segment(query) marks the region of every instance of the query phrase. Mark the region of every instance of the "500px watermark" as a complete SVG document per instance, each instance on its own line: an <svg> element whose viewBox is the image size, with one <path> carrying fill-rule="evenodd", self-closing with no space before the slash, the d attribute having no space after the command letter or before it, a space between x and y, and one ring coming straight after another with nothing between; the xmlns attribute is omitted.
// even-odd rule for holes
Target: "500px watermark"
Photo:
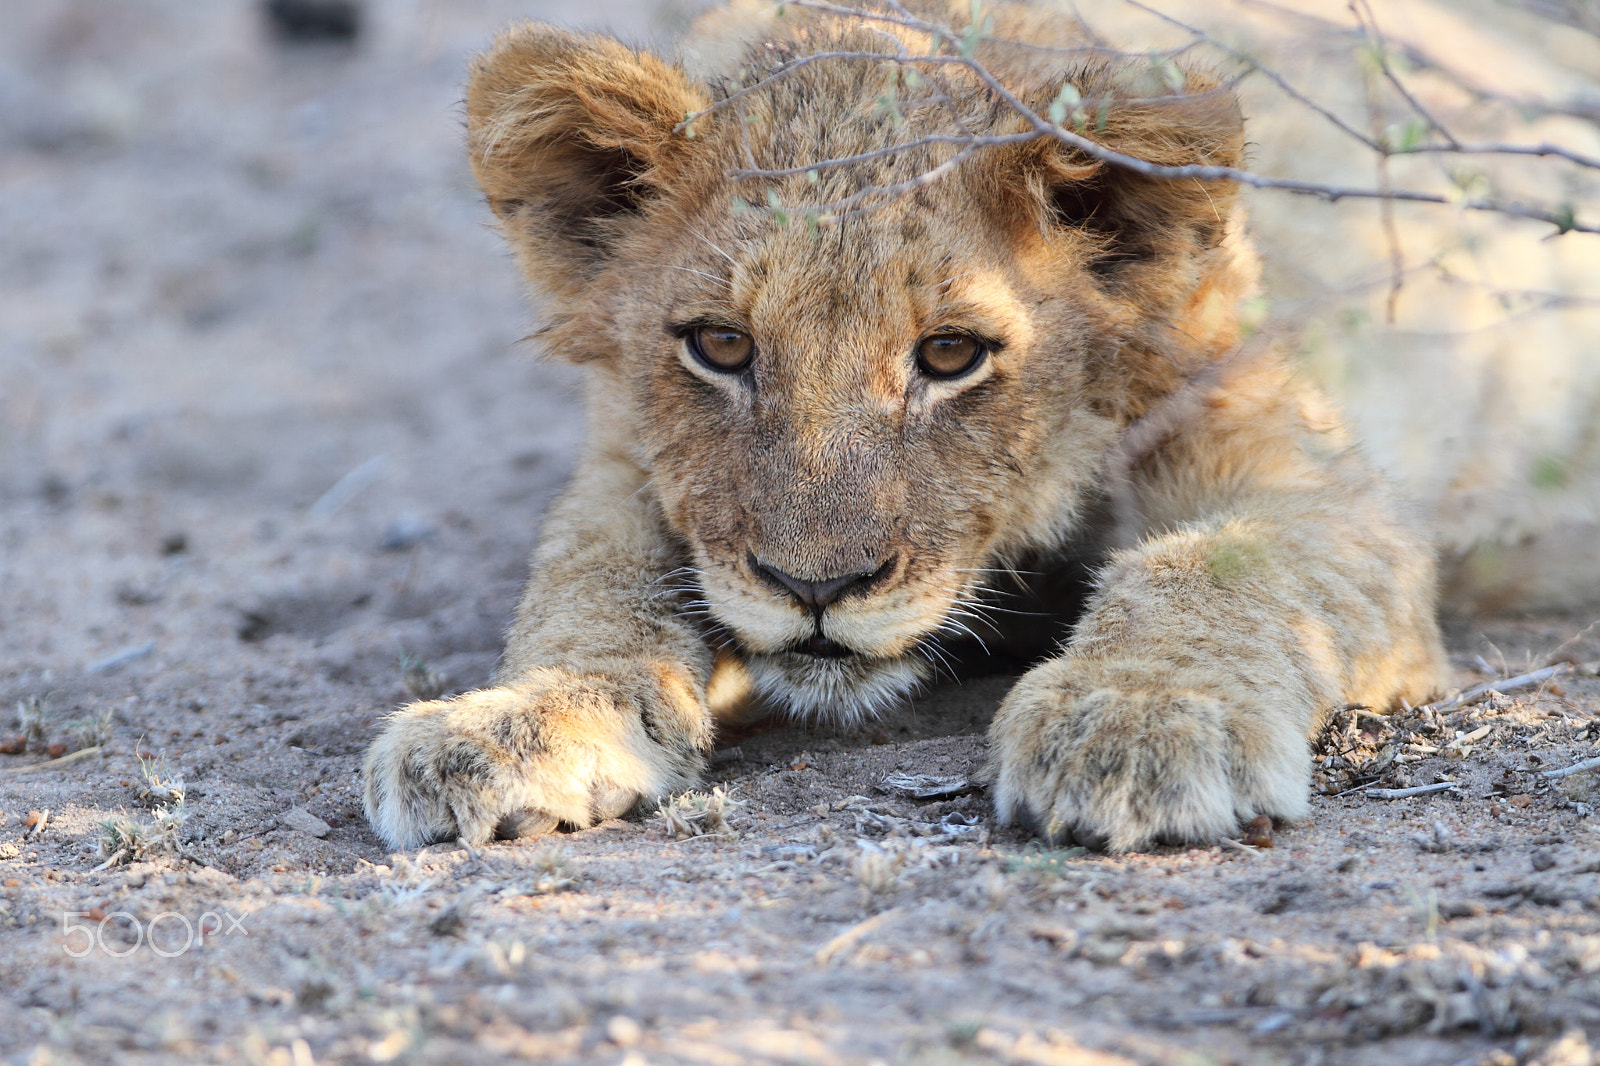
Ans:
<svg viewBox="0 0 1600 1066"><path fill-rule="evenodd" d="M128 912L69 911L62 914L63 951L70 957L82 958L96 951L114 958L125 958L146 947L161 958L177 958L219 936L249 935L242 918L229 912L205 911L192 921L185 915L174 912L160 912L143 921ZM108 926L114 931L109 941L106 935Z"/></svg>

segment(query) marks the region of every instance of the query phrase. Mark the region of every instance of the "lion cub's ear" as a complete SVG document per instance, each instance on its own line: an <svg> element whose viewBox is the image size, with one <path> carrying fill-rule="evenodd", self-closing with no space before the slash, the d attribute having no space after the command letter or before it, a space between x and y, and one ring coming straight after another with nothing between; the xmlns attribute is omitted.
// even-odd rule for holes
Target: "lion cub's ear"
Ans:
<svg viewBox="0 0 1600 1066"><path fill-rule="evenodd" d="M505 32L473 66L467 96L468 144L475 175L519 251L537 254L545 282L579 284L585 268L603 257L621 219L638 210L691 142L673 130L688 112L707 106L707 95L672 64L607 38L580 35L532 22ZM566 278L548 277L548 271L565 267Z"/></svg>
<svg viewBox="0 0 1600 1066"><path fill-rule="evenodd" d="M1221 242L1237 188L1229 183L1147 177L1127 168L1101 162L1052 138L1022 145L1034 203L1045 206L1044 225L1070 226L1090 237L1096 250L1088 265L1097 274L1114 281L1140 264L1171 264L1214 248ZM1235 95L1207 73L1178 72L1182 85L1154 78L1140 65L1082 70L1072 78L1079 102L1063 125L1106 147L1163 166L1201 165L1242 166L1244 151L1243 118ZM1042 96L1037 111L1044 113L1060 90L1059 83Z"/></svg>

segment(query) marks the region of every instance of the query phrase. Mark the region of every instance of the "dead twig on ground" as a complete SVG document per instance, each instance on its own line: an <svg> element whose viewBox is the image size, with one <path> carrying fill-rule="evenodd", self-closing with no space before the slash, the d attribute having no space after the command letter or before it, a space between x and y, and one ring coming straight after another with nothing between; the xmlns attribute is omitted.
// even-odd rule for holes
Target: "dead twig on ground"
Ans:
<svg viewBox="0 0 1600 1066"><path fill-rule="evenodd" d="M868 935L903 914L905 909L896 907L886 911L858 923L832 939L815 953L814 960L817 965L826 966L844 952L855 946Z"/></svg>
<svg viewBox="0 0 1600 1066"><path fill-rule="evenodd" d="M26 766L0 769L0 775L7 775L16 776L51 769L59 768L100 752L101 746L95 746L80 750L58 758Z"/></svg>
<svg viewBox="0 0 1600 1066"><path fill-rule="evenodd" d="M1505 693L1538 684L1556 677L1572 669L1569 663L1558 664L1509 678L1488 681L1465 690L1454 696L1416 708L1419 713L1447 713L1468 705L1494 692Z"/></svg>
<svg viewBox="0 0 1600 1066"><path fill-rule="evenodd" d="M1541 776L1548 779L1560 779L1576 774L1600 769L1600 757L1594 757L1566 767L1541 772Z"/></svg>
<svg viewBox="0 0 1600 1066"><path fill-rule="evenodd" d="M1478 741L1489 735L1493 727L1489 725L1485 725L1452 740L1437 749L1442 752L1465 747Z"/></svg>
<svg viewBox="0 0 1600 1066"><path fill-rule="evenodd" d="M1436 793L1460 788L1460 782L1449 781L1426 785L1392 789L1384 788L1366 789L1363 794L1369 798L1389 800L1394 800Z"/></svg>

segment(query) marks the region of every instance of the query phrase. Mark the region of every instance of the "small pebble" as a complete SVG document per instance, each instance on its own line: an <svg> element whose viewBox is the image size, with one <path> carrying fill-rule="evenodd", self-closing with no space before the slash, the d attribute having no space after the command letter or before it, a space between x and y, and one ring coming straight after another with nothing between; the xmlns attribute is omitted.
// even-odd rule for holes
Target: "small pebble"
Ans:
<svg viewBox="0 0 1600 1066"><path fill-rule="evenodd" d="M332 829L327 823L304 808L293 808L281 817L283 824L289 827L319 838L325 838Z"/></svg>
<svg viewBox="0 0 1600 1066"><path fill-rule="evenodd" d="M27 741L25 736L14 736L0 740L0 754L14 755L23 753L26 749Z"/></svg>
<svg viewBox="0 0 1600 1066"><path fill-rule="evenodd" d="M1535 871L1541 872L1553 868L1557 863L1554 852L1550 849L1538 849L1532 856L1532 865Z"/></svg>
<svg viewBox="0 0 1600 1066"><path fill-rule="evenodd" d="M413 547L434 537L436 533L435 527L414 515L400 515L389 522L384 531L380 546L383 551L398 551Z"/></svg>
<svg viewBox="0 0 1600 1066"><path fill-rule="evenodd" d="M459 905L451 905L434 918L429 924L428 928L434 935L444 937L459 937L465 929L467 923L466 916Z"/></svg>
<svg viewBox="0 0 1600 1066"><path fill-rule="evenodd" d="M358 39L362 25L362 6L355 0L265 0L262 7L272 34L282 43L297 44L322 42L347 43Z"/></svg>
<svg viewBox="0 0 1600 1066"><path fill-rule="evenodd" d="M637 1044L642 1037L642 1029L638 1022L624 1015L618 1015L613 1017L607 1022L606 1029L607 1038L614 1044L623 1048L631 1047Z"/></svg>

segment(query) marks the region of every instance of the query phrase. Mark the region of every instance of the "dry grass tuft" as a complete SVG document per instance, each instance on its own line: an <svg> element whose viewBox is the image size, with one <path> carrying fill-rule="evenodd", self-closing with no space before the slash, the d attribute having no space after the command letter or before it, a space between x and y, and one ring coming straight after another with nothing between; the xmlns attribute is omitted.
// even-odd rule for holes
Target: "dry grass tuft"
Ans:
<svg viewBox="0 0 1600 1066"><path fill-rule="evenodd" d="M658 812L668 831L676 841L705 836L716 837L735 837L739 831L732 825L731 818L744 806L717 786L708 793L696 791L682 793L670 799Z"/></svg>
<svg viewBox="0 0 1600 1066"><path fill-rule="evenodd" d="M42 700L37 697L31 697L18 701L16 707L17 725L19 730L30 743L41 743L45 741L50 714Z"/></svg>
<svg viewBox="0 0 1600 1066"><path fill-rule="evenodd" d="M156 809L151 823L142 823L129 818L112 819L100 823L99 856L103 861L97 870L109 869L126 862L139 861L159 856L180 854L181 849L178 834L187 814L182 804Z"/></svg>
<svg viewBox="0 0 1600 1066"><path fill-rule="evenodd" d="M538 850L533 856L530 864L534 875L524 894L543 895L576 890L583 876L560 845L549 845Z"/></svg>
<svg viewBox="0 0 1600 1066"><path fill-rule="evenodd" d="M404 687L413 698L420 701L429 701L439 699L446 691L448 679L420 657L401 651L399 661Z"/></svg>
<svg viewBox="0 0 1600 1066"><path fill-rule="evenodd" d="M164 774L158 757L139 754L143 784L138 787L137 798L148 806L159 808L180 809L184 803L186 792L185 785L181 778Z"/></svg>
<svg viewBox="0 0 1600 1066"><path fill-rule="evenodd" d="M181 779L164 775L157 757L138 754L143 781L138 791L139 800L154 807L152 820L147 823L124 817L102 821L97 853L103 861L98 869L108 869L126 862L138 861L162 855L182 854L178 833L187 817L184 784Z"/></svg>
<svg viewBox="0 0 1600 1066"><path fill-rule="evenodd" d="M902 871L905 865L906 857L903 852L863 848L851 861L851 872L866 899L889 894L900 888Z"/></svg>
<svg viewBox="0 0 1600 1066"><path fill-rule="evenodd" d="M114 710L109 706L94 714L69 722L66 727L74 742L72 746L77 750L105 745L111 738Z"/></svg>

